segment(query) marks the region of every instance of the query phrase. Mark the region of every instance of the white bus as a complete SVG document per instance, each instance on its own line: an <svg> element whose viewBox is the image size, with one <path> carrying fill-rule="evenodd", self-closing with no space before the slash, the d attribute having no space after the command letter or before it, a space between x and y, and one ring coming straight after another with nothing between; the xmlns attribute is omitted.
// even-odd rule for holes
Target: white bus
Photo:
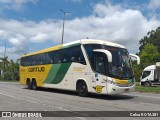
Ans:
<svg viewBox="0 0 160 120"><path fill-rule="evenodd" d="M85 39L49 48L29 54L24 55L21 57L20 72L20 83L27 86L30 89L35 89L38 87L54 88L59 89L76 91L81 96L86 96L89 94L87 93L107 94L111 95L125 92L129 92L134 91L135 87L135 79L132 67L131 56L136 58L138 65L140 61L139 57L133 54L129 54L127 50L124 46L115 43L99 40Z"/></svg>

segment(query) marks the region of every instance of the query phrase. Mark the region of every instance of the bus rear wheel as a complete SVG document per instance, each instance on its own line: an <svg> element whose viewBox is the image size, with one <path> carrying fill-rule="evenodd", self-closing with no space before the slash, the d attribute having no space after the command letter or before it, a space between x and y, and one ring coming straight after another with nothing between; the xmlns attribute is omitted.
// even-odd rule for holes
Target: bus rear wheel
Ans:
<svg viewBox="0 0 160 120"><path fill-rule="evenodd" d="M30 80L28 79L26 83L28 89L32 89L32 84Z"/></svg>
<svg viewBox="0 0 160 120"><path fill-rule="evenodd" d="M37 84L35 79L33 79L31 84L33 84L31 86L33 90L36 90L37 88Z"/></svg>
<svg viewBox="0 0 160 120"><path fill-rule="evenodd" d="M87 86L85 82L79 82L77 87L77 91L79 96L84 97L88 96L88 91Z"/></svg>

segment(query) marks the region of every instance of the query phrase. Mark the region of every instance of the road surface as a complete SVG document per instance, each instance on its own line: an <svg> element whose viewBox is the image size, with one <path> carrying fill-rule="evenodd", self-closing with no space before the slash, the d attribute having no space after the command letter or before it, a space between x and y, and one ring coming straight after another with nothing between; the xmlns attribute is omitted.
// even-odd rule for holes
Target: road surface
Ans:
<svg viewBox="0 0 160 120"><path fill-rule="evenodd" d="M35 91L26 89L26 87L18 83L4 82L0 82L0 111L160 111L160 94L144 93L135 92L131 93L126 93L119 95L115 95L111 96L107 95L95 95L93 94L88 97L80 97L74 92L65 91L52 89L40 89ZM146 120L146 117L132 117L130 118L126 117L121 117L121 118L114 116L116 117L93 117L95 118L89 117L57 117L53 119L60 119L76 120L74 119L83 120L92 120L96 119L105 120L110 120L114 119L118 120L121 119L125 120L126 119L128 120L133 119L142 120ZM46 117L48 118L33 118L39 120L43 119L47 120L52 118ZM147 119L157 119L160 117L156 117L148 118L147 116ZM15 120L22 119L20 118L15 118ZM6 119L4 118L0 118L1 119Z"/></svg>

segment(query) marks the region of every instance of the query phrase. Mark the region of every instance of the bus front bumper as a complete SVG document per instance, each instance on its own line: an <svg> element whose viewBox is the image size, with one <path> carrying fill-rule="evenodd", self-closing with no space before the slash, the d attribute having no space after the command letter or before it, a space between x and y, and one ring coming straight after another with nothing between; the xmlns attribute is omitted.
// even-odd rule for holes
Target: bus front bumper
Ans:
<svg viewBox="0 0 160 120"><path fill-rule="evenodd" d="M121 87L111 84L110 84L107 89L108 93L108 95L111 95L123 93L134 92L135 90L135 83L133 86L125 87Z"/></svg>

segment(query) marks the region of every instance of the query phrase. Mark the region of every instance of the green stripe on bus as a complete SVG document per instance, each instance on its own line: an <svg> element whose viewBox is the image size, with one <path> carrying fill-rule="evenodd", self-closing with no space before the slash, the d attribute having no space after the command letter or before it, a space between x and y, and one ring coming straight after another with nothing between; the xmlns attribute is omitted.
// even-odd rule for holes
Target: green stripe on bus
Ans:
<svg viewBox="0 0 160 120"><path fill-rule="evenodd" d="M53 79L53 77L54 79L59 69L61 64L54 64L56 65L52 65L52 66L47 77L45 81L45 83L51 83L51 82Z"/></svg>
<svg viewBox="0 0 160 120"><path fill-rule="evenodd" d="M64 63L60 64L54 65L51 67L51 69L45 81L45 83L56 84L60 83L63 79L67 72L71 64L72 63Z"/></svg>

